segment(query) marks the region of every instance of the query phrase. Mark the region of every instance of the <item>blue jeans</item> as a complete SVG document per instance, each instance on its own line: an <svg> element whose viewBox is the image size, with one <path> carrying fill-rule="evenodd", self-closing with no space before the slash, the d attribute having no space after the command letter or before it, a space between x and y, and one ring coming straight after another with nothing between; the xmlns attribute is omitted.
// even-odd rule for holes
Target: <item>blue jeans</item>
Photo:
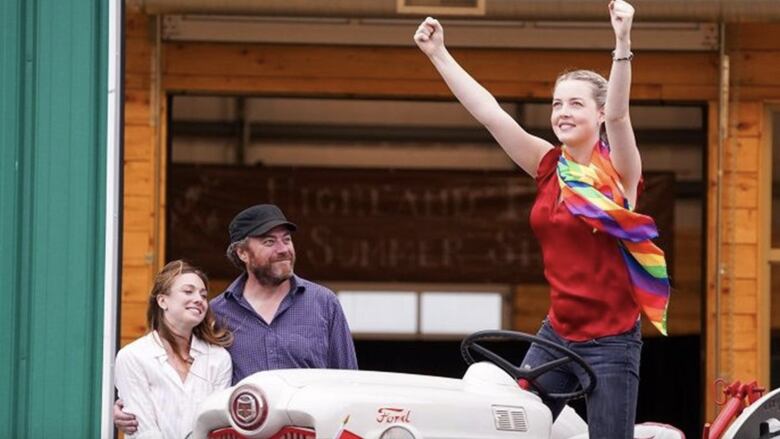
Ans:
<svg viewBox="0 0 780 439"><path fill-rule="evenodd" d="M546 318L536 336L566 347L581 356L594 371L597 377L597 383L592 393L586 397L587 417L590 439L633 439L633 434L639 382L639 367L642 343L639 321L632 330L622 334L594 339L582 342L569 341L556 334ZM535 382L549 393L572 392L581 382L583 386L588 384L589 377L580 366L570 362L539 377ZM533 343L522 362L523 366L535 367L560 357L561 354ZM554 420L560 414L566 402L561 400L545 400L545 404L551 409Z"/></svg>

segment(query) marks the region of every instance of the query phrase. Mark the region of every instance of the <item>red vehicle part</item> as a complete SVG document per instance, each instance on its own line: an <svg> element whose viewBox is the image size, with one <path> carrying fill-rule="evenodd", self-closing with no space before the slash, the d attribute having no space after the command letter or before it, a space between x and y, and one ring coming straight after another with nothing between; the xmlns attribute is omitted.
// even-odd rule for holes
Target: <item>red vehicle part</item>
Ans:
<svg viewBox="0 0 780 439"><path fill-rule="evenodd" d="M316 433L313 429L298 427L286 426L269 439L316 439ZM223 428L217 430L211 431L208 436L208 439L245 439L247 438L231 428Z"/></svg>
<svg viewBox="0 0 780 439"><path fill-rule="evenodd" d="M738 417L746 407L758 400L766 389L758 386L756 381L743 384L738 380L723 388L724 401L716 401L716 405L722 405L723 407L716 418L712 423L706 423L703 430L702 439L716 439L720 438L732 421ZM715 385L724 384L724 380L716 380Z"/></svg>

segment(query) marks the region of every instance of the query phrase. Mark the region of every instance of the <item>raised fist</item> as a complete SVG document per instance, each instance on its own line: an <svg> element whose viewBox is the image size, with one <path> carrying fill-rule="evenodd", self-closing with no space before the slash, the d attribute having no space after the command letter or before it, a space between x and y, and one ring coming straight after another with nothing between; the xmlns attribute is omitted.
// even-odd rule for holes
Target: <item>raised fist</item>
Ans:
<svg viewBox="0 0 780 439"><path fill-rule="evenodd" d="M634 14L635 11L633 6L624 0L612 0L609 4L609 8L612 26L615 33L616 38L620 40L626 40L629 38Z"/></svg>
<svg viewBox="0 0 780 439"><path fill-rule="evenodd" d="M430 56L438 50L444 47L443 34L443 28L437 19L427 17L418 27L413 37L414 40L418 46L426 55Z"/></svg>

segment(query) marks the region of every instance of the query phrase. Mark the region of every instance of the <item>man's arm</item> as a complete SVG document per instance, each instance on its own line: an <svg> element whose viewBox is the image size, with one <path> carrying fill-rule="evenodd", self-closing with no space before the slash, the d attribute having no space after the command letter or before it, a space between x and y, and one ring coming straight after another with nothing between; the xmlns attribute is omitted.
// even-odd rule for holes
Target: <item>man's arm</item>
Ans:
<svg viewBox="0 0 780 439"><path fill-rule="evenodd" d="M123 411L124 404L122 400L118 398L113 407L113 412L114 424L117 429L125 434L132 435L137 431L138 423L134 415Z"/></svg>
<svg viewBox="0 0 780 439"><path fill-rule="evenodd" d="M335 369L358 369L357 361L353 339L346 320L345 316L338 300L334 295L331 303L332 307L330 325L328 359L327 367Z"/></svg>

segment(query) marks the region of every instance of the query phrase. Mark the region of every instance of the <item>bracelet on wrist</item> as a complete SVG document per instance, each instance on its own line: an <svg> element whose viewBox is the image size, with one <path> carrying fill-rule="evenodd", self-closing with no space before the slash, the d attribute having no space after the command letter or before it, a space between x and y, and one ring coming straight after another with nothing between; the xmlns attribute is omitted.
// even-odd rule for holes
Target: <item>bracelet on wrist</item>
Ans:
<svg viewBox="0 0 780 439"><path fill-rule="evenodd" d="M614 62L626 61L630 62L633 58L633 53L629 50L627 55L622 57L618 57L617 58L616 53L613 49L612 54L612 58Z"/></svg>

